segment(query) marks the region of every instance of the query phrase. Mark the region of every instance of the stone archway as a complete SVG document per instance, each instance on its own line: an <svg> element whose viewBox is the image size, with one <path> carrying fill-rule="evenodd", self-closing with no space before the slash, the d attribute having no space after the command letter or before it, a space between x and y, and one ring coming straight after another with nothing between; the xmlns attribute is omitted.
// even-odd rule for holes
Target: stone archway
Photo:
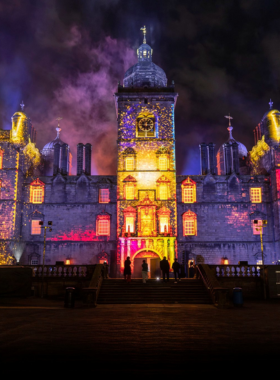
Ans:
<svg viewBox="0 0 280 380"><path fill-rule="evenodd" d="M142 275L142 263L145 258L146 261L149 269L148 276L150 278L160 277L160 270L159 263L161 259L162 261L162 255L156 251L152 249L141 249L134 254L131 259L132 265L132 277L136 278L140 278Z"/></svg>

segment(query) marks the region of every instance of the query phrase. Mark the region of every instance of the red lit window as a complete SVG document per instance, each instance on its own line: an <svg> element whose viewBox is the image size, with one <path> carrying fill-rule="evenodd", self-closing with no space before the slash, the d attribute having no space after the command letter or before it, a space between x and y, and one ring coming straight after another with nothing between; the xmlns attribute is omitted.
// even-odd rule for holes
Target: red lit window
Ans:
<svg viewBox="0 0 280 380"><path fill-rule="evenodd" d="M44 194L45 184L37 178L37 179L30 184L30 202L38 204L43 203L44 199Z"/></svg>
<svg viewBox="0 0 280 380"><path fill-rule="evenodd" d="M261 203L262 201L262 195L261 188L250 188L250 199L252 203Z"/></svg>
<svg viewBox="0 0 280 380"><path fill-rule="evenodd" d="M39 225L40 220L32 220L31 223L31 235L40 235L41 233L41 225Z"/></svg>
<svg viewBox="0 0 280 380"><path fill-rule="evenodd" d="M0 169L4 168L3 167L3 151L4 150L0 149Z"/></svg>
<svg viewBox="0 0 280 380"><path fill-rule="evenodd" d="M102 214L97 216L96 225L97 236L110 236L110 215L106 213L104 213Z"/></svg>
<svg viewBox="0 0 280 380"><path fill-rule="evenodd" d="M189 210L183 214L183 234L184 236L193 235L197 235L197 215L191 211Z"/></svg>
<svg viewBox="0 0 280 380"><path fill-rule="evenodd" d="M196 202L196 183L193 181L188 177L185 181L183 181L181 186L182 190L182 202L185 203L192 203Z"/></svg>
<svg viewBox="0 0 280 380"><path fill-rule="evenodd" d="M109 189L100 189L99 192L99 203L108 203L110 202L109 195Z"/></svg>

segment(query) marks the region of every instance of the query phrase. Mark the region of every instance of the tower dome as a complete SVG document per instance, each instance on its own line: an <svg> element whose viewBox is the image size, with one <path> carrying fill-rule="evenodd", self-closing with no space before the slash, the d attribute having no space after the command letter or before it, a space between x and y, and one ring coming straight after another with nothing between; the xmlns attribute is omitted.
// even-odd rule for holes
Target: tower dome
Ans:
<svg viewBox="0 0 280 380"><path fill-rule="evenodd" d="M146 26L140 29L143 30L144 36L143 43L137 50L138 62L127 70L124 76L124 80L123 81L124 87L167 87L167 80L165 72L158 66L152 62L152 57L153 51L151 47L146 43Z"/></svg>
<svg viewBox="0 0 280 380"><path fill-rule="evenodd" d="M56 129L57 133L57 135L55 139L45 145L41 151L42 155L45 156L49 156L53 155L55 143L56 144L58 143L61 147L64 143L60 138L61 127L60 129L59 125Z"/></svg>
<svg viewBox="0 0 280 380"><path fill-rule="evenodd" d="M228 116L224 116L229 119L229 125L227 129L229 133L229 137L227 141L223 144L222 144L218 150L217 155L217 165L218 173L219 175L224 174L225 174L225 163L224 148L224 144L228 144L232 145L233 143L237 143L238 145L238 154L239 158L240 170L245 164L245 156L246 158L248 153L247 149L244 144L235 140L232 135L232 132L233 128L231 124L231 119L233 119L230 115Z"/></svg>

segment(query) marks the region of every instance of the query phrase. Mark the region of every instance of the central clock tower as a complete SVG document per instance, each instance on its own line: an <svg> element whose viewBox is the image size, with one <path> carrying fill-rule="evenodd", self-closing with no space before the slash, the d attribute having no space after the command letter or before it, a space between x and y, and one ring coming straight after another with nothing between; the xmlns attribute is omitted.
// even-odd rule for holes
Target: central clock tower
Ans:
<svg viewBox="0 0 280 380"><path fill-rule="evenodd" d="M135 65L128 69L124 76L123 86L119 86L115 98L118 126L118 157L117 180L118 192L117 196L118 230L118 253L117 251L119 275L123 275L124 262L126 258L130 256L132 271L132 277L141 277L141 265L144 258L148 264L150 278L160 276L159 261L166 257L171 265L176 257L177 216L176 199L175 127L174 122L174 112L177 96L172 85L168 87L165 72L152 62L152 49L146 42L145 30L144 26L144 41L137 51L138 61Z"/></svg>

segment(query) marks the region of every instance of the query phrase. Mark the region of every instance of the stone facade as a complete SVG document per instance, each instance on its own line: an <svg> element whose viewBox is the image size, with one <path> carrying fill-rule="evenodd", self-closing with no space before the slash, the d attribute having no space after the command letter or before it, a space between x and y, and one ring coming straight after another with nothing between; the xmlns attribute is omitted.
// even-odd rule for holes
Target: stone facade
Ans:
<svg viewBox="0 0 280 380"><path fill-rule="evenodd" d="M27 115L23 111L14 113L11 131L0 130L0 185L1 189L0 210L0 247L3 253L12 253L20 264L42 264L44 242L44 230L39 222L46 226L52 221L52 231L46 230L46 265L68 260L71 264L94 264L107 259L115 275L121 275L125 258L130 256L136 274L140 267L140 259L146 258L153 270L152 275L156 275L159 260L166 256L171 264L176 257L186 265L192 260L198 263L220 264L225 257L232 265L244 260L254 264L261 260L260 234L256 234L253 220L267 220L267 227L263 229L265 260L267 264L275 263L279 258L280 224L280 187L279 110L269 110L255 130L255 145L248 155L245 146L233 140L230 124L230 139L219 149L216 160L214 144L201 143L201 175L176 175L174 115L177 95L173 85L168 87L161 69L155 69L151 60L152 50L144 43L139 49L139 64L126 73L124 85L119 87L115 95L118 129L118 163L116 176L91 176L91 144L77 144L77 174L72 176L70 147L59 139L60 128L56 139L46 145L40 153L35 144L36 133Z"/></svg>

